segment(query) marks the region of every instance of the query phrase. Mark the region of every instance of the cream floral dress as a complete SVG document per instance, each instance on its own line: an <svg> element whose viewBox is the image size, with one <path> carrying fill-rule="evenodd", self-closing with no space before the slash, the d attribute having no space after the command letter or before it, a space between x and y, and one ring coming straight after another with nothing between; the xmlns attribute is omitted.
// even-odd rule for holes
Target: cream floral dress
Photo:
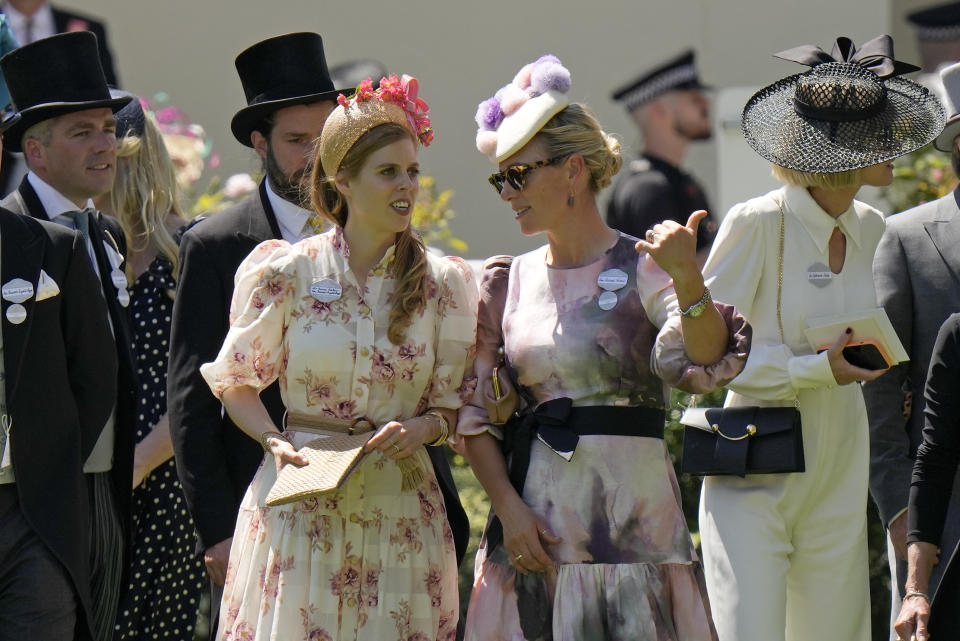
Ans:
<svg viewBox="0 0 960 641"><path fill-rule="evenodd" d="M476 323L476 287L469 268L458 259L429 256L425 311L414 316L402 344L393 345L386 336L395 280L390 274L392 247L360 286L348 264L349 250L339 228L292 245L275 239L260 244L238 268L229 333L216 360L200 368L216 396L232 386L249 385L261 390L278 378L283 399L289 411L347 419L365 416L379 423L412 417L425 406L457 409L473 392L474 380L464 375L472 356ZM318 498L278 507L265 507L265 498L276 476L272 458L262 463L241 505L231 550L220 616L219 637L222 641L453 640L458 617L457 572L453 540L440 491L426 452L422 448L414 455L427 474L424 482L415 490L401 492L401 475L396 462L377 453L367 457L342 488ZM324 303L310 294L311 285L327 279L341 286L340 298ZM298 448L316 435L294 432L291 437Z"/></svg>

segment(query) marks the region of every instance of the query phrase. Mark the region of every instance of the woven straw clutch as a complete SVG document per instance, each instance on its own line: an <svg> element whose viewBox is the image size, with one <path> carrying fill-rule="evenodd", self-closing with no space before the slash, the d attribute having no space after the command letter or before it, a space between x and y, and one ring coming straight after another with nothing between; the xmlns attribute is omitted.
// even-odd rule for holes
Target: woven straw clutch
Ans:
<svg viewBox="0 0 960 641"><path fill-rule="evenodd" d="M266 499L267 506L276 506L303 500L335 489L341 486L366 456L363 447L372 434L368 432L354 435L340 434L317 438L307 443L297 451L308 459L309 464L302 467L292 464L284 465Z"/></svg>

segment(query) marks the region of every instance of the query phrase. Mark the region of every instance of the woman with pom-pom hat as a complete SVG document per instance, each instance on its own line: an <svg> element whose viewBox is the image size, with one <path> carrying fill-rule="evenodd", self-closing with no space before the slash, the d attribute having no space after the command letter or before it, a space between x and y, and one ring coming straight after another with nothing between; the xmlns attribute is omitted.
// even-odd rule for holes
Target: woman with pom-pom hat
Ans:
<svg viewBox="0 0 960 641"><path fill-rule="evenodd" d="M522 234L546 234L547 245L515 258L500 256L488 260L482 277L475 370L479 383L474 399L461 409L458 427L475 473L491 499L492 515L479 551L464 635L468 641L543 639L564 640L604 639L709 641L716 639L700 565L685 523L676 482L663 439L666 384L705 393L732 378L742 369L749 347L749 329L731 307L712 303L696 264L696 228L706 212L693 213L686 225L667 220L646 243L607 227L599 211L596 197L621 167L618 142L604 132L587 106L569 102L570 74L555 56L545 56L522 68L513 81L479 106L477 147L500 167L488 180L512 211ZM494 381L506 385L505 369L524 403L519 418L500 425L495 409L486 402Z"/></svg>

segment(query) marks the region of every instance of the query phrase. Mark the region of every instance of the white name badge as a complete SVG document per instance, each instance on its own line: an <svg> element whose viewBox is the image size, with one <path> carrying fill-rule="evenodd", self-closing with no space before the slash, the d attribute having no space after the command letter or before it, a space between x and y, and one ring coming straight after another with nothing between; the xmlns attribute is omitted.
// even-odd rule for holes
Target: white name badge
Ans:
<svg viewBox="0 0 960 641"><path fill-rule="evenodd" d="M21 324L27 319L27 313L25 307L19 304L11 304L6 311L6 317L9 322L13 324Z"/></svg>
<svg viewBox="0 0 960 641"><path fill-rule="evenodd" d="M808 282L818 287L827 287L835 276L828 266L818 262L808 267L806 273Z"/></svg>
<svg viewBox="0 0 960 641"><path fill-rule="evenodd" d="M599 287L609 292L615 291L624 287L628 281L628 275L622 270L614 268L605 271L599 274L597 281Z"/></svg>
<svg viewBox="0 0 960 641"><path fill-rule="evenodd" d="M130 297L129 293L126 288L118 288L117 293L117 298L119 303L124 307L129 306L130 302Z"/></svg>
<svg viewBox="0 0 960 641"><path fill-rule="evenodd" d="M20 278L16 278L6 283L0 289L0 293L3 299L15 303L21 303L32 297L34 293L34 288L32 283Z"/></svg>
<svg viewBox="0 0 960 641"><path fill-rule="evenodd" d="M311 284L309 291L311 296L320 302L327 303L339 299L342 295L342 288L340 284L331 279L322 279Z"/></svg>
<svg viewBox="0 0 960 641"><path fill-rule="evenodd" d="M123 271L117 269L113 269L110 274L111 280L114 286L119 289L127 287L127 281L126 276Z"/></svg>
<svg viewBox="0 0 960 641"><path fill-rule="evenodd" d="M619 300L615 292L610 291L606 291L598 297L598 305L602 310L607 311L613 309Z"/></svg>

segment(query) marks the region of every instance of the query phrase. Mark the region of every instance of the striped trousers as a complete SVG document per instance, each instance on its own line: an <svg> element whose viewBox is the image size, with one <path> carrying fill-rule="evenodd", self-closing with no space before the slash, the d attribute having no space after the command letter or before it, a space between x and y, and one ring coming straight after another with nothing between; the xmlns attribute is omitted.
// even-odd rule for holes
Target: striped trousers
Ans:
<svg viewBox="0 0 960 641"><path fill-rule="evenodd" d="M124 545L124 537L121 522L115 508L110 472L87 474L90 492L91 516L91 591L93 614L94 641L112 641L122 587L121 582Z"/></svg>

